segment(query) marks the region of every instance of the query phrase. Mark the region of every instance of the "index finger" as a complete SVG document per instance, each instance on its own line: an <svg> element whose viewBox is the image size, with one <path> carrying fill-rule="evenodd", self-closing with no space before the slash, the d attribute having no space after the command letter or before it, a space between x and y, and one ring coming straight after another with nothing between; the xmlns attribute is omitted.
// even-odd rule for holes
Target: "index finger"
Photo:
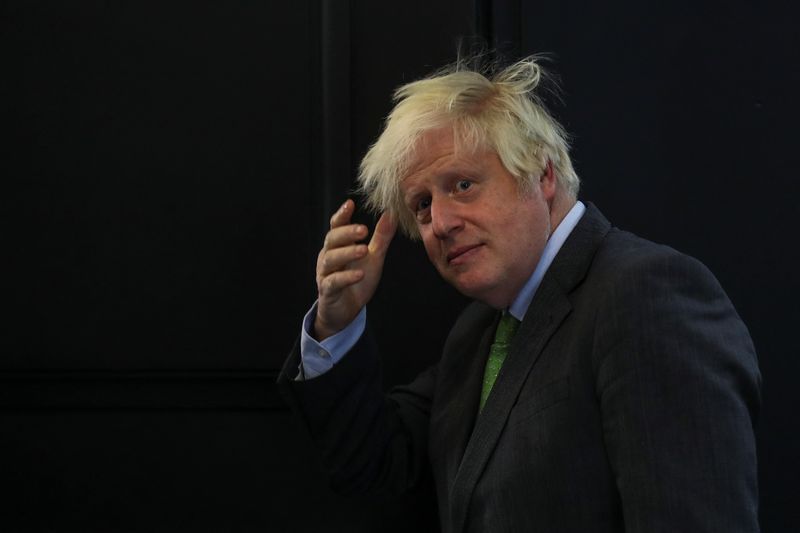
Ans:
<svg viewBox="0 0 800 533"><path fill-rule="evenodd" d="M353 213L355 205L353 201L349 197L331 217L330 222L330 227L335 228L349 223Z"/></svg>
<svg viewBox="0 0 800 533"><path fill-rule="evenodd" d="M397 227L397 221L396 217L388 212L384 212L380 217L375 228L369 244L369 250L372 252L377 252L382 254L386 252L395 234Z"/></svg>

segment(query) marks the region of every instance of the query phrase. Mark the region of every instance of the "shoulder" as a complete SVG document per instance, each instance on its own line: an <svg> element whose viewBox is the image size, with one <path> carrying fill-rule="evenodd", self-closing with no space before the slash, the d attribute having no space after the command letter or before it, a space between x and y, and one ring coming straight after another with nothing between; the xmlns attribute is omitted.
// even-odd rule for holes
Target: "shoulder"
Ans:
<svg viewBox="0 0 800 533"><path fill-rule="evenodd" d="M603 236L590 258L586 274L574 288L567 292L577 324L591 332L595 358L624 346L628 354L639 354L634 358L652 355L668 360L712 352L736 351L750 359L754 351L748 330L726 293L714 275L701 261L666 245L658 244L612 226ZM722 338L728 339L724 344L718 341Z"/></svg>
<svg viewBox="0 0 800 533"><path fill-rule="evenodd" d="M587 276L587 281L596 285L601 291L611 291L616 295L645 296L659 290L684 292L698 296L714 294L727 299L723 289L714 275L701 261L669 246L652 242L627 231L611 228L596 252Z"/></svg>
<svg viewBox="0 0 800 533"><path fill-rule="evenodd" d="M721 360L740 360L754 373L755 354L749 332L721 285L711 271L699 260L665 245L657 244L616 228L610 231L597 251L584 283L576 292L575 302L590 308L594 324L596 356L622 350L626 359L639 365L650 359L659 364L689 360L697 362L717 357Z"/></svg>

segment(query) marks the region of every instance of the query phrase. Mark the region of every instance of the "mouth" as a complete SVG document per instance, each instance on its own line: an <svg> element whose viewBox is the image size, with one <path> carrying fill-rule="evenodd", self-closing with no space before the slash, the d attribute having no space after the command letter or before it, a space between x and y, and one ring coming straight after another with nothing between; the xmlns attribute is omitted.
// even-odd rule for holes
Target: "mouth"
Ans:
<svg viewBox="0 0 800 533"><path fill-rule="evenodd" d="M458 247L452 250L448 253L446 257L448 264L451 264L460 262L459 259L463 260L467 258L473 250L475 250L482 246L482 244L473 244L475 245L470 245Z"/></svg>

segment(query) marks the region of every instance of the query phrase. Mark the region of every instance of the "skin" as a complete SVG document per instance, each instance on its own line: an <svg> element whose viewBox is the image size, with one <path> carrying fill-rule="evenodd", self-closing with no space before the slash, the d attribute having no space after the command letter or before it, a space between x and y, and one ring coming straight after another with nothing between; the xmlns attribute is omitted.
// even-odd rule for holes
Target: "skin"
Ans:
<svg viewBox="0 0 800 533"><path fill-rule="evenodd" d="M330 229L326 236L323 247L318 256L316 271L316 278L318 289L318 299L317 310L312 336L320 341L340 331L353 321L361 309L373 296L380 279L387 250L397 228L396 220L387 213L382 215L368 244L359 243L368 236L368 228L363 225L350 223L355 207L354 202L348 198L331 218Z"/></svg>
<svg viewBox="0 0 800 533"><path fill-rule="evenodd" d="M530 191L521 194L515 179L505 168L496 154L486 149L456 152L451 128L429 131L421 137L410 172L400 185L404 203L415 215L418 228L429 259L444 279L462 293L498 309L508 307L532 273L551 234L575 202L559 188L550 162ZM368 246L359 242L367 237L367 227L350 222L355 205L349 199L334 215L317 263L318 304L314 335L319 341L345 328L373 296L381 275L386 252L396 230L396 221L388 214L381 215Z"/></svg>

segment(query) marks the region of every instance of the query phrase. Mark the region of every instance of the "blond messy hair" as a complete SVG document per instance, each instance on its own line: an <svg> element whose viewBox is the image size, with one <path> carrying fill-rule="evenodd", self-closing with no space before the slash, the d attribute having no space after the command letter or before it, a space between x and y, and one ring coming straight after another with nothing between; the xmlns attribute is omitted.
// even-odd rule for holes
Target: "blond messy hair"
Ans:
<svg viewBox="0 0 800 533"><path fill-rule="evenodd" d="M358 179L359 190L366 198L366 206L375 213L387 211L395 215L403 232L412 239L419 239L419 233L413 213L404 205L400 185L413 161L415 149L421 136L434 129L452 126L455 149L473 151L483 147L496 153L505 167L518 181L521 192L529 190L551 161L557 180L564 192L575 199L579 188L579 179L573 168L568 152L569 148L567 133L549 113L535 91L548 76L540 64L543 56L533 55L518 61L502 69L490 64L480 68L469 68L469 59L457 61L425 78L399 87L394 94L395 106L387 118L383 132L361 161Z"/></svg>

